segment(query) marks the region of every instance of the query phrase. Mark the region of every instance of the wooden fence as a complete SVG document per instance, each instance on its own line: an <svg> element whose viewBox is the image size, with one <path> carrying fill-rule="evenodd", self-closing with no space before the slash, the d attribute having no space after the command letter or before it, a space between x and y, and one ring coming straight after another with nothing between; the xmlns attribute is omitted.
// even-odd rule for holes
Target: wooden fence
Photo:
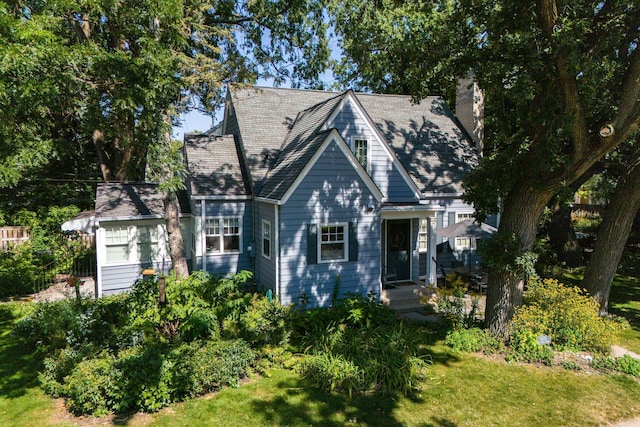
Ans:
<svg viewBox="0 0 640 427"><path fill-rule="evenodd" d="M8 251L11 247L20 245L29 239L28 227L16 226L8 226L6 227L0 227L0 252Z"/></svg>
<svg viewBox="0 0 640 427"><path fill-rule="evenodd" d="M18 226L6 226L4 227L0 227L0 252L6 252L12 247L20 245L29 239L28 227ZM82 243L85 248L92 248L95 243L94 235L83 232L73 233L68 236L69 239L78 241Z"/></svg>

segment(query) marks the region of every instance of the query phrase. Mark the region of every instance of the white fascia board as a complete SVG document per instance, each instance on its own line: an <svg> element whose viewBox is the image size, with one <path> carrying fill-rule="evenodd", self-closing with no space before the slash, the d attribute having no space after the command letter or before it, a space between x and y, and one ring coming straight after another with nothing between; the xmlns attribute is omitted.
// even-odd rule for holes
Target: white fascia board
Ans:
<svg viewBox="0 0 640 427"><path fill-rule="evenodd" d="M222 195L220 196L191 196L192 201L193 200L216 201L236 201L251 200L253 196L247 195Z"/></svg>
<svg viewBox="0 0 640 427"><path fill-rule="evenodd" d="M381 215L383 219L399 219L423 217L433 217L437 212L441 212L445 210L444 206L436 205L412 205L410 206L383 206L381 209Z"/></svg>
<svg viewBox="0 0 640 427"><path fill-rule="evenodd" d="M95 222L96 223L96 227L100 227L100 223L121 222L141 221L150 220L165 220L165 217L162 215L146 215L142 216L133 216L111 217L107 217L97 218ZM188 219L193 217L193 214L189 213L183 213L179 214L179 219Z"/></svg>
<svg viewBox="0 0 640 427"><path fill-rule="evenodd" d="M371 132L376 135L383 149L410 188L417 199L420 199L420 192L417 186L388 144L386 138L381 133L357 98L354 92L350 88L339 104L334 110L331 115L322 128L322 130L328 130L329 123L333 122L338 114L343 110L347 102L351 101L358 113L365 121Z"/></svg>
<svg viewBox="0 0 640 427"><path fill-rule="evenodd" d="M103 217L95 219L97 224L102 222L106 222L129 221L135 221L155 219L164 219L164 215L145 215L141 216L132 216L110 217Z"/></svg>
<svg viewBox="0 0 640 427"><path fill-rule="evenodd" d="M280 205L285 204L296 189L305 178L331 142L335 141L337 145L341 150L352 166L369 189L378 202L381 202L383 195L371 178L357 160L342 137L336 129L332 129L325 139L321 146L317 150L308 162L278 203Z"/></svg>
<svg viewBox="0 0 640 427"><path fill-rule="evenodd" d="M262 197L255 197L255 199L254 200L258 202L264 202L264 203L280 205L282 204L282 201L268 198Z"/></svg>
<svg viewBox="0 0 640 427"><path fill-rule="evenodd" d="M422 195L422 199L433 198L460 198L465 194L463 193L447 193L427 192L423 192Z"/></svg>

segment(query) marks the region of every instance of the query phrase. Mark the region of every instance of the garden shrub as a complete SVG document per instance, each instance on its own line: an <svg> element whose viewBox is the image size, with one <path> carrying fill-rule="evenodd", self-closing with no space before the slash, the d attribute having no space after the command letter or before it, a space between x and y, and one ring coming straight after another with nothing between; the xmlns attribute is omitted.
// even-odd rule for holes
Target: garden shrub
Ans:
<svg viewBox="0 0 640 427"><path fill-rule="evenodd" d="M336 387L341 391L356 392L379 391L384 394L391 394L396 392L410 393L424 376L427 364L420 354L421 341L414 330L408 328L401 323L388 326L366 327L358 329L347 328L343 325L331 329L318 345L308 347L310 358L300 364L299 371L303 377L311 379L313 383L329 390ZM344 378L334 372L349 368L349 375Z"/></svg>
<svg viewBox="0 0 640 427"><path fill-rule="evenodd" d="M525 304L516 311L511 324L510 333L510 345L515 354L534 359L540 357L547 358L547 346L538 344L538 338L542 335L548 335L551 339L553 350L586 351L602 354L609 352L616 333L621 327L619 322L599 316L599 305L597 301L576 287L567 287L553 279L537 280L531 282L529 290L525 294Z"/></svg>
<svg viewBox="0 0 640 427"><path fill-rule="evenodd" d="M240 380L246 376L251 366L255 363L257 355L246 342L239 340L213 341L203 344L197 343L186 344L175 350L172 354L176 364L174 379L174 389L176 393L176 398L192 397L227 386L235 387L239 386Z"/></svg>
<svg viewBox="0 0 640 427"><path fill-rule="evenodd" d="M284 307L276 300L269 301L266 297L255 294L252 299L250 304L240 318L239 323L240 336L253 345L260 347L267 345L284 345L288 340L290 333L290 307Z"/></svg>
<svg viewBox="0 0 640 427"><path fill-rule="evenodd" d="M43 388L46 393L55 397L59 397L65 393L63 385L66 377L71 374L77 364L86 358L90 358L92 355L93 348L84 348L80 349L68 348L64 348L52 356L44 359L43 366L43 371L39 373L38 377Z"/></svg>
<svg viewBox="0 0 640 427"><path fill-rule="evenodd" d="M99 416L107 414L112 406L110 399L109 399L113 385L113 359L109 355L81 361L80 361L65 379L60 393L65 399L68 409L72 412L77 415L89 414Z"/></svg>
<svg viewBox="0 0 640 427"><path fill-rule="evenodd" d="M114 404L112 409L117 412L125 411L130 409L141 410L147 412L154 412L168 405L173 401L171 397L174 392L172 388L173 369L174 361L166 356L163 347L152 345L132 347L119 352L117 358L114 362L113 385L108 391L113 400Z"/></svg>
<svg viewBox="0 0 640 427"><path fill-rule="evenodd" d="M453 273L446 277L448 287L437 289L437 300L438 310L441 315L441 319L447 323L454 330L465 328L470 328L476 324L475 317L478 311L479 295L473 295L471 298L471 306L469 310L466 310L464 298L468 284L463 281L462 276Z"/></svg>
<svg viewBox="0 0 640 427"><path fill-rule="evenodd" d="M486 354L494 354L504 351L504 343L486 330L474 327L469 329L460 329L454 330L447 334L445 340L445 344L457 351L464 352L482 352Z"/></svg>
<svg viewBox="0 0 640 427"><path fill-rule="evenodd" d="M70 300L64 300L55 302L41 303L37 303L35 311L30 315L18 321L12 332L14 336L22 339L27 343L46 353L58 349L64 348L67 344L67 331L73 329L78 321L78 313L76 303Z"/></svg>
<svg viewBox="0 0 640 427"><path fill-rule="evenodd" d="M23 244L12 248L5 252L0 252L0 298L4 298L19 295L24 295L33 292L33 285L40 272L40 262L34 253L30 241Z"/></svg>
<svg viewBox="0 0 640 427"><path fill-rule="evenodd" d="M313 386L322 390L329 391L347 391L350 398L354 391L359 392L364 391L364 374L354 362L346 359L343 355L322 352L318 354L305 357L301 362L298 368L303 377L310 381Z"/></svg>

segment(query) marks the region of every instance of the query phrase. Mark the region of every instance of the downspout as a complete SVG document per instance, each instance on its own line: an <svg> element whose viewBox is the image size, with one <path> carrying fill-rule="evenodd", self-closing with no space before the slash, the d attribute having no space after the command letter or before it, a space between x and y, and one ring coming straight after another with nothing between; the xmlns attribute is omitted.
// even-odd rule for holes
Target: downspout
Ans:
<svg viewBox="0 0 640 427"><path fill-rule="evenodd" d="M280 299L281 297L280 268L279 233L279 206L276 202L274 205L274 239L275 271L275 279L276 281L275 286L276 290L276 294Z"/></svg>
<svg viewBox="0 0 640 427"><path fill-rule="evenodd" d="M95 236L96 254L96 268L97 272L96 275L95 292L96 298L102 297L102 280L103 256L104 250L102 249L104 245L103 238L104 233L103 233L99 222L96 222L95 226L96 228Z"/></svg>
<svg viewBox="0 0 640 427"><path fill-rule="evenodd" d="M201 203L200 226L199 238L200 240L200 248L202 259L202 271L207 272L206 265L206 206L206 201L202 199Z"/></svg>

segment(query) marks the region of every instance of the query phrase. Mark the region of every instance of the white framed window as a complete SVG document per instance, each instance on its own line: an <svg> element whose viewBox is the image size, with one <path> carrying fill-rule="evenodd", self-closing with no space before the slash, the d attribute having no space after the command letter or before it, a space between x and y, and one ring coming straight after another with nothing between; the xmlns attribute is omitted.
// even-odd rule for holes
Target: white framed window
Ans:
<svg viewBox="0 0 640 427"><path fill-rule="evenodd" d="M128 227L126 226L105 227L106 263L113 263L128 262L130 251L129 246Z"/></svg>
<svg viewBox="0 0 640 427"><path fill-rule="evenodd" d="M240 252L240 218L211 218L206 220L205 230L206 242L206 253L235 253Z"/></svg>
<svg viewBox="0 0 640 427"><path fill-rule="evenodd" d="M271 259L271 222L267 220L262 220L262 254L266 259Z"/></svg>
<svg viewBox="0 0 640 427"><path fill-rule="evenodd" d="M455 250L474 250L476 245L475 239L468 237L459 237L455 239ZM456 213L456 223L461 222L468 219L474 220L474 212L463 212L461 213Z"/></svg>
<svg viewBox="0 0 640 427"><path fill-rule="evenodd" d="M354 138L352 143L353 147L353 151L355 156L358 161L363 167L364 169L368 171L369 144L368 140L363 138Z"/></svg>
<svg viewBox="0 0 640 427"><path fill-rule="evenodd" d="M419 223L418 242L418 250L421 252L426 252L428 249L428 238L429 218L421 218Z"/></svg>
<svg viewBox="0 0 640 427"><path fill-rule="evenodd" d="M456 223L461 222L468 219L474 220L474 213L472 212L467 212L463 213L456 213Z"/></svg>
<svg viewBox="0 0 640 427"><path fill-rule="evenodd" d="M475 249L475 240L474 238L466 237L459 237L461 238L456 238L455 242L456 250L471 250Z"/></svg>
<svg viewBox="0 0 640 427"><path fill-rule="evenodd" d="M151 261L159 259L159 237L157 225L148 225L146 226L137 226L136 231L137 253L137 261Z"/></svg>
<svg viewBox="0 0 640 427"><path fill-rule="evenodd" d="M320 225L320 237L318 240L318 244L319 262L344 261L348 260L348 224L344 223L339 223L337 224L330 224Z"/></svg>

